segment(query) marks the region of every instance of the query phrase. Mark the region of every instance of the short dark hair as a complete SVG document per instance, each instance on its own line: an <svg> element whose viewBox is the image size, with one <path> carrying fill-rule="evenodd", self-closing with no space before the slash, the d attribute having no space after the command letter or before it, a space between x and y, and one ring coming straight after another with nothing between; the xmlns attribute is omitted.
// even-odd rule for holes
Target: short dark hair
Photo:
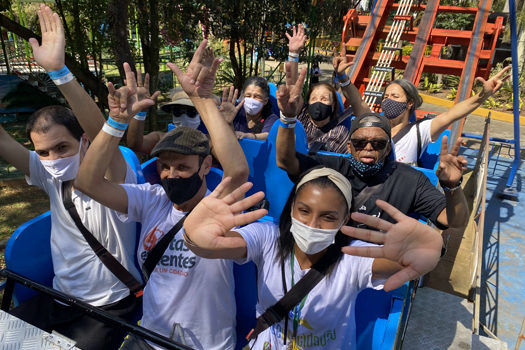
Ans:
<svg viewBox="0 0 525 350"><path fill-rule="evenodd" d="M324 87L329 90L332 96L333 103L335 104L335 107L330 118L330 120L334 120L333 119L338 117L340 113L339 108L339 101L336 90L335 89L331 84L320 82L322 83L316 83L311 86L307 93L305 103L304 109L306 109L309 103L309 100L312 93L316 88L320 87Z"/></svg>
<svg viewBox="0 0 525 350"><path fill-rule="evenodd" d="M272 103L270 98L270 90L268 82L264 77L254 76L247 78L243 86L243 92L248 86L253 85L261 88L266 95L266 97L268 100L262 110L261 115L262 118L265 119L273 114L273 108Z"/></svg>
<svg viewBox="0 0 525 350"><path fill-rule="evenodd" d="M72 110L63 106L55 105L44 107L34 112L29 119L26 126L26 135L32 143L31 132L40 133L46 133L53 124L63 125L75 139L79 140L83 136L84 132L78 121L72 111Z"/></svg>
<svg viewBox="0 0 525 350"><path fill-rule="evenodd" d="M347 207L345 196L341 191L326 175L309 181L302 185L296 193L297 188L295 184L284 207L280 217L279 228L280 233L278 243L278 258L280 258L281 262L291 253L295 242L293 236L290 231L291 225L291 211L292 205L298 193L308 186L304 185L315 185L324 188L333 187L340 195L342 200ZM339 231L335 237L335 243L341 247L349 245L352 239ZM329 269L330 272L342 256L340 255L332 260ZM299 177L298 182L307 174L313 170L323 166L316 166L306 171ZM352 208L345 208L349 211Z"/></svg>

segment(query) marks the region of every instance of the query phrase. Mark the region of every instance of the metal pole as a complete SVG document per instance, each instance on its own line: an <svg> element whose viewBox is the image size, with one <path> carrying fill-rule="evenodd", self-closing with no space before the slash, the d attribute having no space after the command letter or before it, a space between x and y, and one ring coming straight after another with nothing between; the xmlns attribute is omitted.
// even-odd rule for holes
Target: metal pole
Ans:
<svg viewBox="0 0 525 350"><path fill-rule="evenodd" d="M515 192L512 188L513 181L520 162L520 146L519 115L520 111L519 104L520 99L519 90L519 86L517 44L516 12L516 5L514 0L509 0L509 15L511 34L512 71L513 85L513 103L514 125L514 139L515 157L506 185L505 193L510 192L511 194ZM517 193L516 198L517 200Z"/></svg>

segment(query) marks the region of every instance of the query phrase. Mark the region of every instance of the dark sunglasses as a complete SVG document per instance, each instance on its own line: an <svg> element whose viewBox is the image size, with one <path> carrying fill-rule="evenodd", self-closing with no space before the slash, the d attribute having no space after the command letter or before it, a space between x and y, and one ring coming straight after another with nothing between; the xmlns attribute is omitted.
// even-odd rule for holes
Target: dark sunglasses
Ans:
<svg viewBox="0 0 525 350"><path fill-rule="evenodd" d="M369 143L370 143L373 149L379 151L385 149L385 148L389 141L385 139L374 139L370 140L366 139L351 139L350 141L355 149L360 150L364 149L367 145Z"/></svg>
<svg viewBox="0 0 525 350"><path fill-rule="evenodd" d="M195 117L197 115L197 111L195 108L191 107L182 107L179 106L172 108L172 114L176 117L178 117L184 114L186 114L191 118Z"/></svg>

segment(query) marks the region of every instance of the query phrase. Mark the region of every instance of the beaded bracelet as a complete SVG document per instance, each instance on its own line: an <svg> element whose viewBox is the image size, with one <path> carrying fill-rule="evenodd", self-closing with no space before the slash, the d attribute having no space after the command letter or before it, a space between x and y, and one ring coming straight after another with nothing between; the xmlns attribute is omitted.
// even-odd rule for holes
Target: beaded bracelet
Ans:
<svg viewBox="0 0 525 350"><path fill-rule="evenodd" d="M102 130L108 134L112 136L120 138L124 135L124 131L122 130L118 130L112 127L107 123L104 123Z"/></svg>
<svg viewBox="0 0 525 350"><path fill-rule="evenodd" d="M128 123L123 123L113 120L109 115L107 122L110 126L116 129L124 131L128 128Z"/></svg>
<svg viewBox="0 0 525 350"><path fill-rule="evenodd" d="M146 118L147 113L145 112L138 112L134 117L134 119L141 121L144 121Z"/></svg>

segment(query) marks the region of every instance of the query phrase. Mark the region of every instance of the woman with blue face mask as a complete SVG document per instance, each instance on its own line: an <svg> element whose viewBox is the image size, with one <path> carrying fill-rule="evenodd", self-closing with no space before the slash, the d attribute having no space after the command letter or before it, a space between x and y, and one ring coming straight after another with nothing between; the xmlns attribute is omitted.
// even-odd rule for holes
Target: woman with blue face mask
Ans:
<svg viewBox="0 0 525 350"><path fill-rule="evenodd" d="M262 77L258 77L254 76L247 79L243 88L244 104L232 121L228 120L234 129L238 139L247 138L262 140L266 140L269 132L274 122L278 120L278 116L275 115L272 110L272 104L269 98L270 94L270 90L266 79Z"/></svg>
<svg viewBox="0 0 525 350"><path fill-rule="evenodd" d="M257 265L258 277L258 292L257 317L262 314L279 300L296 284L320 261L327 267L325 276L290 310L286 310L265 328L257 328L250 336L250 349L314 348L356 349L354 312L356 296L363 288L370 288L390 290L398 287L407 281L432 270L438 262L442 245L442 238L437 231L405 215L385 202L378 201L378 205L398 221L395 225L376 217L354 213L351 219L383 232L344 226L350 218L352 191L349 181L341 174L331 168L317 167L305 173L294 188L282 213L279 225L272 222L252 222L267 213L262 209L245 213L241 213L264 197L262 191L244 199L244 196L252 184L246 183L226 197L219 199L227 180L218 185L215 191L200 202L186 219L184 237L187 247L202 257L234 259L239 263L252 261ZM377 243L381 246L353 239L349 236Z"/></svg>

